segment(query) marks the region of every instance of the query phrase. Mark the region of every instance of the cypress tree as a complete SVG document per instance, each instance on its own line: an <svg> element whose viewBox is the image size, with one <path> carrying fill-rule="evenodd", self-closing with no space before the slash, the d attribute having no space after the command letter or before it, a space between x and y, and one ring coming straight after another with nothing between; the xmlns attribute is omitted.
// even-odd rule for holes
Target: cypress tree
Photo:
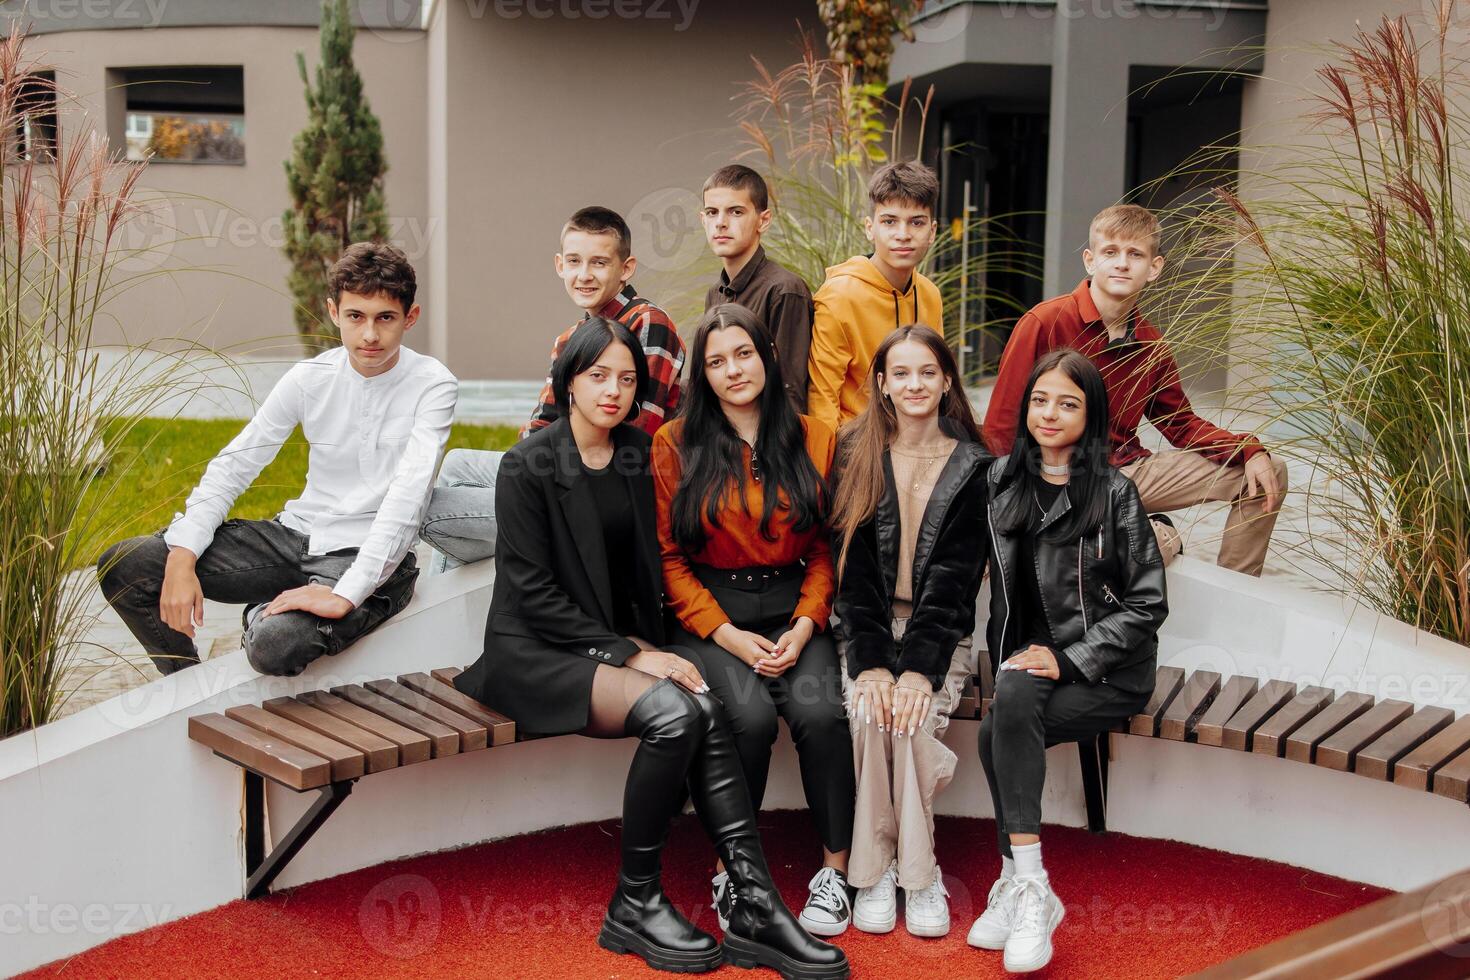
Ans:
<svg viewBox="0 0 1470 980"><path fill-rule="evenodd" d="M326 312L327 272L348 244L364 240L383 241L389 232L382 184L387 167L380 124L369 105L352 58L354 28L349 17L347 0L323 0L320 27L321 56L313 84L308 78L304 53L297 52L297 65L304 86L308 110L307 126L294 138L292 158L284 163L292 205L284 214L285 253L291 265L287 283L295 301L295 324L305 346L314 354L335 345L340 339Z"/></svg>

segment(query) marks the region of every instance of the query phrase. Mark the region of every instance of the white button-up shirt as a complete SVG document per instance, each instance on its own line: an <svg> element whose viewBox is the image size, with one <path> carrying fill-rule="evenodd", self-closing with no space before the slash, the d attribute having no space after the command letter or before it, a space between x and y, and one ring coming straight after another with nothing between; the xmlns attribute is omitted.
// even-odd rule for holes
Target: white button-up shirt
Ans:
<svg viewBox="0 0 1470 980"><path fill-rule="evenodd" d="M457 380L438 360L402 347L394 367L375 377L364 377L354 369L341 347L294 365L271 392L249 423L215 458L164 536L166 543L202 555L233 504L275 456L299 423L310 448L306 486L299 497L286 503L278 520L309 537L309 554L320 555L347 548L359 548L357 558L332 590L358 606L393 573L414 542L432 487L434 475L448 438L457 398Z"/></svg>

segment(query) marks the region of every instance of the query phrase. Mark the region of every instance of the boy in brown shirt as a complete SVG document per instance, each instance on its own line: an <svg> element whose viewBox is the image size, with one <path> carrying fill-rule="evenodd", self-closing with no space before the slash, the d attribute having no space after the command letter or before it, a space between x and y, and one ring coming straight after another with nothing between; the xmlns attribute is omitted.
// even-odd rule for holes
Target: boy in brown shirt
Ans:
<svg viewBox="0 0 1470 980"><path fill-rule="evenodd" d="M706 292L705 311L716 305L733 302L755 313L772 333L787 396L798 413L806 413L808 377L807 363L812 329L812 296L806 281L767 257L760 242L772 219L767 185L761 176L749 167L736 164L719 168L703 186L702 222L712 251L723 261L719 281Z"/></svg>

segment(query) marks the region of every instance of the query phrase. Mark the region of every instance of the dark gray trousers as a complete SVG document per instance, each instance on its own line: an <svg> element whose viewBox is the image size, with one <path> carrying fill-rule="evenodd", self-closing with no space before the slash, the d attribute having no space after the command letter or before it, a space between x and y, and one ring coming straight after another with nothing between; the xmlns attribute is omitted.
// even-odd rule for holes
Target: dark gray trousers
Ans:
<svg viewBox="0 0 1470 980"><path fill-rule="evenodd" d="M308 555L309 538L275 520L229 520L220 525L210 546L199 556L195 570L206 599L246 606L242 645L253 668L266 675L295 676L319 656L336 654L401 610L410 601L418 571L411 551L384 584L345 617L332 621L297 609L260 619L254 607L271 601L283 591L311 584L335 584L356 559L357 549L346 549L319 556ZM149 654L162 675L199 662L194 640L164 623L158 610L168 548L161 533L132 538L109 547L97 565L103 595Z"/></svg>
<svg viewBox="0 0 1470 980"><path fill-rule="evenodd" d="M1041 822L1041 800L1046 768L1045 749L1051 745L1080 740L1110 729L1140 711L1149 697L1123 692L1104 683L1061 683L1019 671L998 671L993 702L979 730L979 753L992 796L1000 851L1004 856L1011 856L1009 834L1039 834Z"/></svg>

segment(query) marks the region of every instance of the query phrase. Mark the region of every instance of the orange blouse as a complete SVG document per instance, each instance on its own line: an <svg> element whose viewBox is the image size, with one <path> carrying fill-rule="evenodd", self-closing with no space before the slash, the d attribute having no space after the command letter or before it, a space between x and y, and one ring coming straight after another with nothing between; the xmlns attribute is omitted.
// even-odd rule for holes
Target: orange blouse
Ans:
<svg viewBox="0 0 1470 980"><path fill-rule="evenodd" d="M829 620L835 575L830 552L829 529L824 521L798 534L790 529L779 506L772 520L772 531L778 539L772 542L761 535L760 524L764 502L763 484L751 478L749 445L743 447L747 503L742 513L738 496L728 501L717 528L705 520L706 544L697 554L687 554L675 540L672 528L672 504L683 471L678 447L683 421L677 419L661 427L654 436L652 453L657 505L657 517L666 602L686 629L704 639L730 620L710 591L697 578L691 566L698 563L715 568L778 567L805 560L805 576L793 619L807 615L821 631ZM832 466L836 435L826 423L802 415L806 449L820 475L825 478Z"/></svg>

